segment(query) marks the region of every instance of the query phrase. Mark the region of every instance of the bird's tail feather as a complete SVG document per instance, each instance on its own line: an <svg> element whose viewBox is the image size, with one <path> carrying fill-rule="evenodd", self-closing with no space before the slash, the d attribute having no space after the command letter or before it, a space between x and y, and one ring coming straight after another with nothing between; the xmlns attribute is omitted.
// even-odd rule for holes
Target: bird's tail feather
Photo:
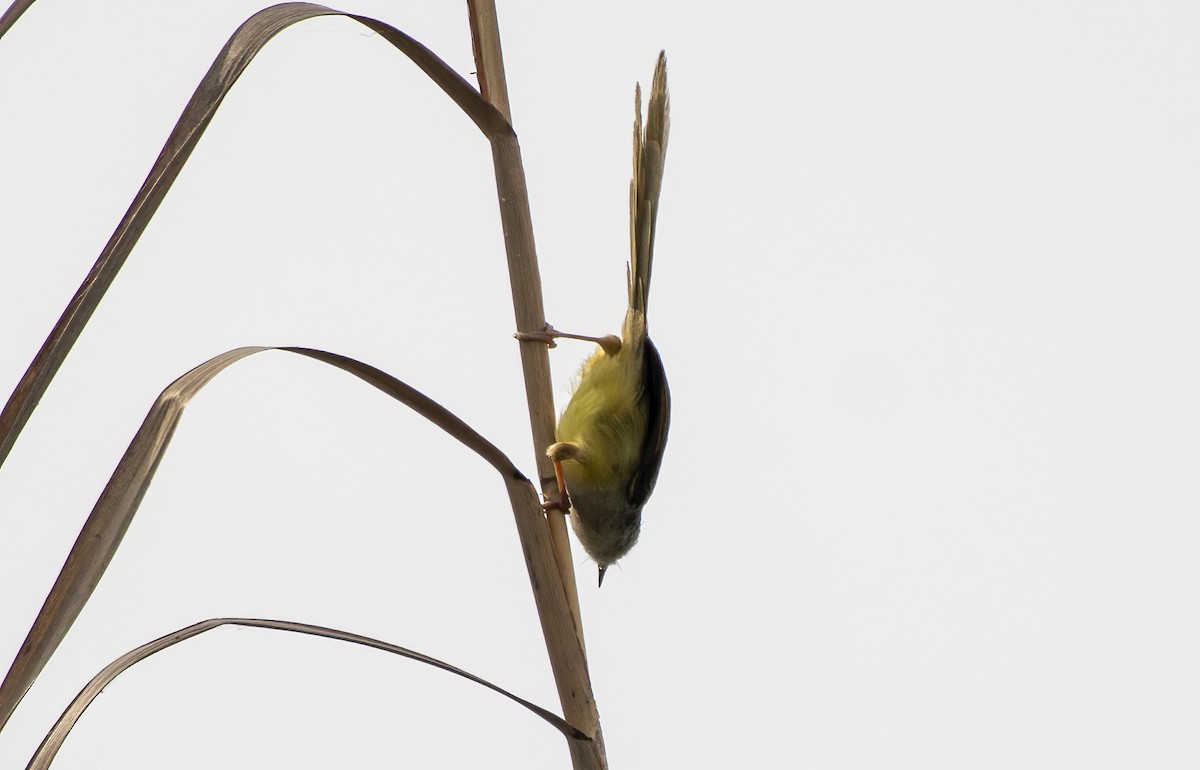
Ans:
<svg viewBox="0 0 1200 770"><path fill-rule="evenodd" d="M645 123L642 118L640 84L635 91L635 116L633 136L633 171L630 192L631 259L628 279L630 312L646 313L652 265L655 227L669 132L669 96L667 86L666 59L665 52L660 52L651 88Z"/></svg>

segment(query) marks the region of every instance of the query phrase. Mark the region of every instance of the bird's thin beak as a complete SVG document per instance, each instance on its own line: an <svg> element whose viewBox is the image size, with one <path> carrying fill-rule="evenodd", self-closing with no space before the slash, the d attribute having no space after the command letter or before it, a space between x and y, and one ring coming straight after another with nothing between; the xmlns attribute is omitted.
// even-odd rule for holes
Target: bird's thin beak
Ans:
<svg viewBox="0 0 1200 770"><path fill-rule="evenodd" d="M598 586L602 586L606 571L608 566L600 566L599 569L599 579Z"/></svg>

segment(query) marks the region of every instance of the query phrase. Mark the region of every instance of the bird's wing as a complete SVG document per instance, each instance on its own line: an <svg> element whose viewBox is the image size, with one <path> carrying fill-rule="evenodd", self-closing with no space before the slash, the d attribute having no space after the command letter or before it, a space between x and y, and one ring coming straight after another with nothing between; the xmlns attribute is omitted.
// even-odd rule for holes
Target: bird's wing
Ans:
<svg viewBox="0 0 1200 770"><path fill-rule="evenodd" d="M653 490L661 464L667 438L670 420L670 394L664 368L659 353L648 337L644 342L645 392L648 408L647 422L640 455L640 461L630 485L628 494L630 504L639 508L645 503Z"/></svg>

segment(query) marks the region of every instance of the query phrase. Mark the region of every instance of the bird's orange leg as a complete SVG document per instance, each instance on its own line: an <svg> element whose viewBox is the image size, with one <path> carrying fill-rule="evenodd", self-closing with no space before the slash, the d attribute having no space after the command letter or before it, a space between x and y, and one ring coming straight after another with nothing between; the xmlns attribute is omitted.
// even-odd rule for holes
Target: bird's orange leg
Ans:
<svg viewBox="0 0 1200 770"><path fill-rule="evenodd" d="M547 510L560 509L565 515L570 513L571 503L562 466L563 460L571 460L582 461L586 455L585 450L579 444L571 442L556 442L547 449L546 456L551 459L555 474L556 481L560 492L560 500L546 504Z"/></svg>
<svg viewBox="0 0 1200 770"><path fill-rule="evenodd" d="M552 348L556 347L555 339L564 338L593 342L599 345L609 355L616 355L621 349L623 344L621 338L615 335L609 335L602 337L589 336L560 332L547 323L543 330L532 332L517 332L513 336L520 341L532 341L543 342Z"/></svg>
<svg viewBox="0 0 1200 770"><path fill-rule="evenodd" d="M561 461L555 458L551 458L560 495L558 501L548 501L543 505L543 509L547 511L552 510L558 510L562 511L564 515L569 515L571 504L562 469Z"/></svg>

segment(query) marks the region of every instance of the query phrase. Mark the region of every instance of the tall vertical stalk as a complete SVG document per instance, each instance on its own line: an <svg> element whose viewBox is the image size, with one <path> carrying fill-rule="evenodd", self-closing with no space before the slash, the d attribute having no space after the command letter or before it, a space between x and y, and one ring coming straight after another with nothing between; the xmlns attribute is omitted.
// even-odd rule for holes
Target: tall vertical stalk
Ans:
<svg viewBox="0 0 1200 770"><path fill-rule="evenodd" d="M551 510L546 517L561 582L572 617L575 639L562 639L562 619L547 617L539 600L538 608L565 720L595 737L592 742L569 741L575 770L596 770L607 767L603 738L587 666L576 584L563 511ZM546 326L525 176L516 135L492 136L491 141L517 331L537 331ZM539 476L544 493L556 500L559 494L545 449L554 441L554 410L547 349L544 344L525 342L520 345L527 400ZM468 0L473 48L483 96L512 122L494 0ZM539 592L536 578L531 570L535 598ZM530 547L522 534L523 548Z"/></svg>

